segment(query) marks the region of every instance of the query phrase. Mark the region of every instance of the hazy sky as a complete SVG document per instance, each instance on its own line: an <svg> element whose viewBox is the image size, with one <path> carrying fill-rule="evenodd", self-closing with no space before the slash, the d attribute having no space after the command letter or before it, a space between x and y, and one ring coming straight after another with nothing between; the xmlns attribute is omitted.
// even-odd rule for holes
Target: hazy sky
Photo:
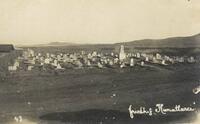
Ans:
<svg viewBox="0 0 200 124"><path fill-rule="evenodd" d="M42 43L66 41L66 42L87 43L109 43L129 41L146 38L162 38L174 36L187 36L200 33L200 0L128 0L0 0L0 43L30 44L38 44Z"/></svg>

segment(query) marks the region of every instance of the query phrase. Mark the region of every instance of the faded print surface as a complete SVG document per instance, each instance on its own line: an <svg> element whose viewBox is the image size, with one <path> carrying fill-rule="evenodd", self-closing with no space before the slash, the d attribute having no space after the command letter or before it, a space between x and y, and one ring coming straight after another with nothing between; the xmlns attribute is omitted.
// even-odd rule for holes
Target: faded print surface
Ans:
<svg viewBox="0 0 200 124"><path fill-rule="evenodd" d="M33 1L23 0L0 0L0 46L0 123L5 124L134 124L179 124L184 123L195 124L199 124L200 118L199 112L200 78L200 32L199 28L200 24L200 18L198 12L200 8L200 2L196 0L180 0L182 1L168 0L159 1L153 0L146 1L142 0L107 1L75 0L37 0Z"/></svg>

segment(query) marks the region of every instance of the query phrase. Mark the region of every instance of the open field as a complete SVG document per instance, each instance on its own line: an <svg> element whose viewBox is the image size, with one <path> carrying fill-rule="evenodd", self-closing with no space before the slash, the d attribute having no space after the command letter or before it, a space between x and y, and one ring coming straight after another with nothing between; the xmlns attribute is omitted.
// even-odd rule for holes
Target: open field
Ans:
<svg viewBox="0 0 200 124"><path fill-rule="evenodd" d="M193 102L199 103L198 95L192 94L192 89L199 84L200 65L191 65L180 65L163 68L165 67L153 68L144 68L140 67L128 69L86 69L68 70L64 73L57 74L57 75L46 73L33 72L16 74L11 74L5 77L1 77L0 98L1 99L0 106L1 113L0 122L5 123L13 119L14 116L21 115L25 118L32 120L38 123L47 124L55 124L71 122L72 123L83 123L83 124L100 122L109 123L131 123L136 121L142 123L143 123L142 119L135 119L131 120L128 113L128 108L131 103L135 107L144 106L151 107L158 103L162 103L168 106L172 106L178 104L189 106L193 104ZM154 123L157 121L162 122L166 119L161 116L160 120L154 118L147 121ZM181 118L172 118L169 116L168 121L174 121ZM197 103L194 107L200 107ZM115 116L114 120L109 116ZM117 96L112 97L113 93ZM106 115L110 118L105 119Z"/></svg>

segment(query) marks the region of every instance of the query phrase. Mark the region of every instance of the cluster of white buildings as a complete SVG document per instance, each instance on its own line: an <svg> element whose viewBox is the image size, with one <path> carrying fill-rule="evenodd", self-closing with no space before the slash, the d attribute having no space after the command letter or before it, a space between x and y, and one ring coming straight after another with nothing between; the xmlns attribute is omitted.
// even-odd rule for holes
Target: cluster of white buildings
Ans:
<svg viewBox="0 0 200 124"><path fill-rule="evenodd" d="M93 67L100 68L121 68L138 66L145 66L150 64L154 64L167 65L177 63L182 63L187 62L192 63L196 62L195 58L193 57L171 57L157 53L156 54L136 53L126 53L123 45L121 45L119 52L120 53L113 53L105 54L95 51L88 53L84 52L86 51L82 51L79 53L57 53L59 54L51 53L35 53L33 50L29 49L25 51L23 51L23 55L18 57L14 62L13 65L9 65L8 68L9 71L24 70L30 71L34 69L46 70L50 69L57 70L64 70L70 68L95 68Z"/></svg>

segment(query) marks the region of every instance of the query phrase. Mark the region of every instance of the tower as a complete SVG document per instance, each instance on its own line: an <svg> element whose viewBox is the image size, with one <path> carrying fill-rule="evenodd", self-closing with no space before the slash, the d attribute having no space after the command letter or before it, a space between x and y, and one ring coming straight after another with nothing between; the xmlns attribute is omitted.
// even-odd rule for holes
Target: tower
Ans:
<svg viewBox="0 0 200 124"><path fill-rule="evenodd" d="M119 60L122 61L125 59L126 59L126 54L124 50L124 46L122 44L120 47L119 58Z"/></svg>

